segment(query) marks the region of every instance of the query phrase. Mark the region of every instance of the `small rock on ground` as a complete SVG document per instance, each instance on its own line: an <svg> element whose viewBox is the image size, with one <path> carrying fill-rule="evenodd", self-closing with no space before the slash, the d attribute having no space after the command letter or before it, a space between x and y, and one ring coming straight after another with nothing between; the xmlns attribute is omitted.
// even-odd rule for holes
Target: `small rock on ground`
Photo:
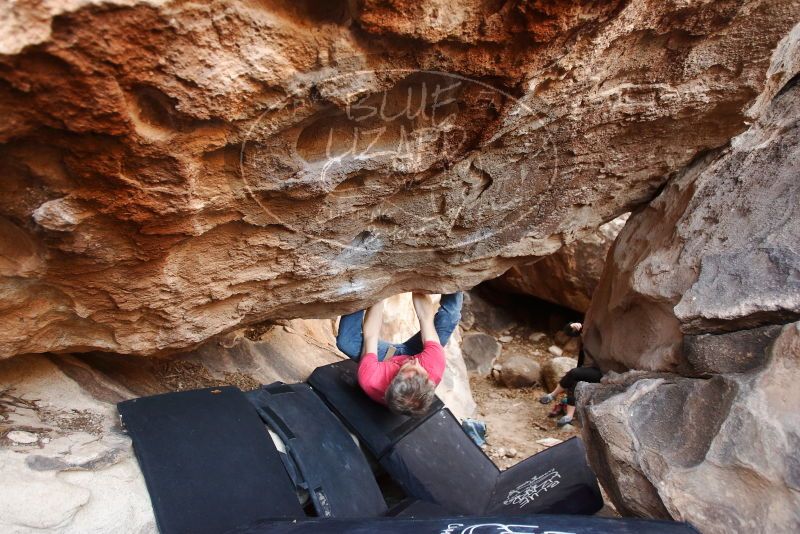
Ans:
<svg viewBox="0 0 800 534"><path fill-rule="evenodd" d="M491 369L493 361L501 354L502 347L498 341L493 337L487 334L481 333L470 333L463 336L461 347L462 352L467 369L471 371L475 371L481 375L485 375L489 373Z"/></svg>
<svg viewBox="0 0 800 534"><path fill-rule="evenodd" d="M33 433L25 431L11 431L5 436L9 439L15 443L20 444L32 444L38 442L38 436Z"/></svg>
<svg viewBox="0 0 800 534"><path fill-rule="evenodd" d="M540 382L541 376L541 368L538 362L525 356L516 355L505 360L499 368L499 380L504 386L514 388L530 387Z"/></svg>

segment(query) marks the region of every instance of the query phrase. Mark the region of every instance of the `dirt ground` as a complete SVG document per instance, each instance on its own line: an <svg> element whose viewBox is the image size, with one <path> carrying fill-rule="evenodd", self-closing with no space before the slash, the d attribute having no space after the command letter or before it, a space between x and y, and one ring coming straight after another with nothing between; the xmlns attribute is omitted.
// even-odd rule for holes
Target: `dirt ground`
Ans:
<svg viewBox="0 0 800 534"><path fill-rule="evenodd" d="M545 392L540 388L510 389L497 385L492 379L474 376L470 381L475 400L478 406L476 418L487 424L486 452L500 469L506 469L522 460L547 448L547 446L536 442L545 438L553 438L564 441L578 434L578 429L570 426L565 429L557 429L554 419L546 417L551 407L540 404L536 399Z"/></svg>
<svg viewBox="0 0 800 534"><path fill-rule="evenodd" d="M477 407L475 418L487 424L487 438L486 452L500 469L506 469L529 456L544 450L547 446L536 441L551 438L563 441L579 434L579 428L571 425L560 429L556 425L556 418L547 418L553 405L542 405L537 399L547 392L540 386L529 388L507 388L500 384L493 378L471 375L470 384ZM534 333L528 328L519 325L508 334L513 336L513 341L504 344L499 362L512 355L527 355L541 364L551 356L546 349L554 343L549 336L537 342L528 341L528 337Z"/></svg>
<svg viewBox="0 0 800 534"><path fill-rule="evenodd" d="M538 398L548 392L540 385L529 388L507 388L490 376L478 376L473 373L470 377L470 384L477 407L475 418L487 424L485 451L498 467L504 470L549 446L538 442L548 438L563 441L580 434L580 420L561 428L556 427L556 418L547 417L553 406L539 403ZM502 344L502 351L496 362L501 364L511 356L521 355L533 359L541 365L554 356L547 350L554 345L563 349L563 356L577 357L575 346L556 331L568 321L579 321L580 317L557 307L522 299L518 297L497 303L473 298L471 309L474 320L464 332L483 332L494 336ZM620 517L601 487L606 505L597 515L608 517ZM506 317L498 319L501 314Z"/></svg>

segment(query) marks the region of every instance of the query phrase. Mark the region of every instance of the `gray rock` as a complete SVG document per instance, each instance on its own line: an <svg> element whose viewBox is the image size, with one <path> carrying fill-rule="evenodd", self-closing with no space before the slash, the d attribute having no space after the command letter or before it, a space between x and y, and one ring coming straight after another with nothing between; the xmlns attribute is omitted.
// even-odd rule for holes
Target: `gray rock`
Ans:
<svg viewBox="0 0 800 534"><path fill-rule="evenodd" d="M785 325L774 342L775 325L800 316L800 182L796 177L800 162L800 24L777 48L766 76L765 88L749 111L755 120L748 130L723 148L708 154L671 181L654 201L634 214L615 242L586 318L583 342L604 370L639 369L623 374L607 373L602 384L582 384L577 387L578 407L591 464L620 513L689 521L703 533L800 531L800 461L796 458L800 439L800 323Z"/></svg>
<svg viewBox="0 0 800 534"><path fill-rule="evenodd" d="M545 333L541 332L534 332L528 337L529 341L536 343L546 339L547 335Z"/></svg>
<svg viewBox="0 0 800 534"><path fill-rule="evenodd" d="M548 348L548 352L554 356L559 357L563 355L563 350L559 347L558 347L554 345Z"/></svg>
<svg viewBox="0 0 800 534"><path fill-rule="evenodd" d="M463 336L461 349L468 370L476 372L481 375L487 375L491 370L494 360L501 354L502 348L501 344L492 336L484 333L468 333Z"/></svg>
<svg viewBox="0 0 800 534"><path fill-rule="evenodd" d="M570 370L577 366L577 360L569 357L556 357L546 361L542 366L542 370L541 374L542 384L548 392L552 391L557 385L560 379Z"/></svg>
<svg viewBox="0 0 800 534"><path fill-rule="evenodd" d="M609 253L609 260L586 317L584 340L586 347L603 369L644 369L686 373L691 369L682 351L683 335L731 332L800 319L800 184L797 170L800 166L800 88L795 79L800 67L797 29L782 44L769 69L767 87L750 111L756 120L746 132L733 139L729 146L710 153L672 180L650 205L632 215Z"/></svg>
<svg viewBox="0 0 800 534"><path fill-rule="evenodd" d="M541 369L539 364L528 356L515 355L503 360L500 372L499 381L506 387L516 388L531 387L539 383L541 379Z"/></svg>
<svg viewBox="0 0 800 534"><path fill-rule="evenodd" d="M35 433L24 431L18 431L11 431L6 434L6 438L17 444L30 444L37 443L39 438Z"/></svg>
<svg viewBox="0 0 800 534"><path fill-rule="evenodd" d="M691 367L691 372L700 375L719 373L726 373L745 372L763 365L767 347L777 336L782 328L776 324L752 329L722 334L686 335L683 340L683 354Z"/></svg>
<svg viewBox="0 0 800 534"><path fill-rule="evenodd" d="M795 386L800 379L800 322L785 326L764 359L767 366L746 372L717 375L707 380L665 374L655 376L637 373L611 384L581 384L578 389L578 408L584 423L582 432L592 466L618 510L625 515L671 518L689 521L704 533L751 532L797 532L800 527L800 466L796 453L800 438L797 408L800 404L800 389Z"/></svg>
<svg viewBox="0 0 800 534"><path fill-rule="evenodd" d="M493 334L499 336L512 327L516 325L516 321L512 313L500 306L496 306L489 302L475 291L468 291L464 293L464 299L461 323L465 329L477 328Z"/></svg>

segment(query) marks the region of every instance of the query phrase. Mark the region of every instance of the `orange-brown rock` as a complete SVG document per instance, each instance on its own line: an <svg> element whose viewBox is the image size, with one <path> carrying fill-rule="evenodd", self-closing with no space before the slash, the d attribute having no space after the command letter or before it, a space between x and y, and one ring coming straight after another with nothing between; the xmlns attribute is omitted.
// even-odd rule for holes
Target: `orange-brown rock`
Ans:
<svg viewBox="0 0 800 534"><path fill-rule="evenodd" d="M22 0L0 5L0 325L0 357L27 352L101 350L144 355L190 347L214 335L273 317L332 316L406 289L448 291L496 276L514 263L550 253L580 234L650 199L673 172L745 129L745 110L763 86L770 52L797 18L797 4L789 0L560 2L551 4L423 1L364 2L289 0L184 2L133 0L50 2Z"/></svg>

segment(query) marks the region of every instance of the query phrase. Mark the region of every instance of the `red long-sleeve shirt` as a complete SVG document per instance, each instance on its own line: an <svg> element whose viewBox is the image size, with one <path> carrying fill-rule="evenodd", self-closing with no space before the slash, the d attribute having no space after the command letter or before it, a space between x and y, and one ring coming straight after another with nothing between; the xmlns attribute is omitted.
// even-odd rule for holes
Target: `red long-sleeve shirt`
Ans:
<svg viewBox="0 0 800 534"><path fill-rule="evenodd" d="M395 356L382 362L378 361L376 353L369 353L362 356L358 371L358 382L367 395L378 403L385 404L385 393L389 385L399 371L402 365L412 359L416 358L429 375L429 379L438 385L441 381L445 366L445 357L443 349L439 342L429 341L424 343L423 351L413 356Z"/></svg>

